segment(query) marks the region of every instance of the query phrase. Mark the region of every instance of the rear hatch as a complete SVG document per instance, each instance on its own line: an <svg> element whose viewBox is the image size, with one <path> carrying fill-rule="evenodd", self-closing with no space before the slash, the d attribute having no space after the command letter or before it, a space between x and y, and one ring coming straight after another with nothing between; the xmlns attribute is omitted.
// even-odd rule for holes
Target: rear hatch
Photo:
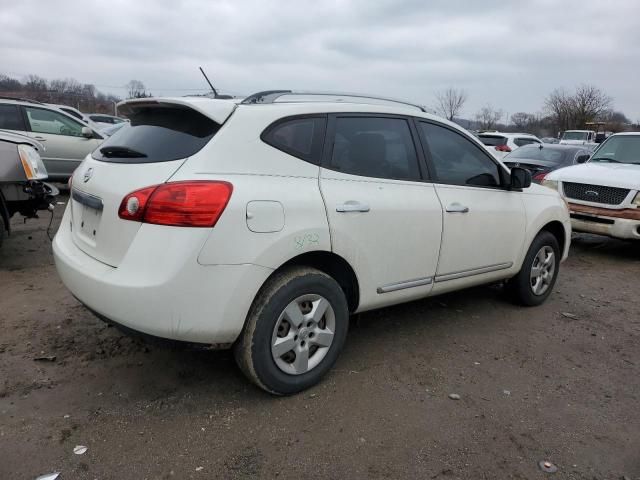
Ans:
<svg viewBox="0 0 640 480"><path fill-rule="evenodd" d="M119 105L119 113L129 118L132 123L122 128L98 147L80 166L73 175L71 197L72 235L74 243L83 251L97 260L114 267L119 265L140 228L142 223L119 219L118 210L124 197L132 191L168 181L187 159L197 153L212 139L236 107L233 101L203 98L193 99L182 98L178 99L143 99L124 102Z"/></svg>

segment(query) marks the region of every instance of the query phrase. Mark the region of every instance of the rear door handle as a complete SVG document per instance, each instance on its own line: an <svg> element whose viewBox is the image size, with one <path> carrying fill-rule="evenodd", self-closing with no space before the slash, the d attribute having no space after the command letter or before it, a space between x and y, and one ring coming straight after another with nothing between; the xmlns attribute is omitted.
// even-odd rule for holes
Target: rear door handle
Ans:
<svg viewBox="0 0 640 480"><path fill-rule="evenodd" d="M451 204L446 207L446 212L453 213L467 213L469 212L469 208L456 202Z"/></svg>
<svg viewBox="0 0 640 480"><path fill-rule="evenodd" d="M352 212L369 212L370 209L369 205L365 204L355 201L348 201L343 204L336 207L336 211L341 213Z"/></svg>
<svg viewBox="0 0 640 480"><path fill-rule="evenodd" d="M34 138L34 139L39 141L41 142L46 141L46 138L41 137L37 136L35 137Z"/></svg>

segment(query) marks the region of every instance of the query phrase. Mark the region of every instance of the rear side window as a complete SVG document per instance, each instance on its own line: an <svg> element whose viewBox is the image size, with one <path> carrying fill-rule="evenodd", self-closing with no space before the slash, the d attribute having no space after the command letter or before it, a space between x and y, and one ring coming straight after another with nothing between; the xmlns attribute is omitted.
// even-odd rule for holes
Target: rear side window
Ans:
<svg viewBox="0 0 640 480"><path fill-rule="evenodd" d="M326 123L326 117L323 116L319 117L299 117L284 119L272 125L263 133L261 137L264 142L284 152L304 160L315 164L319 164L321 159Z"/></svg>
<svg viewBox="0 0 640 480"><path fill-rule="evenodd" d="M502 136L490 135L479 135L479 140L486 146L498 146L507 144L507 138Z"/></svg>
<svg viewBox="0 0 640 480"><path fill-rule="evenodd" d="M332 156L328 168L350 174L370 177L409 180L421 180L417 156L409 125L405 119L380 117L337 117L336 121L334 142Z"/></svg>
<svg viewBox="0 0 640 480"><path fill-rule="evenodd" d="M0 105L0 129L24 131L26 130L24 124L23 119L17 106L15 105L8 105Z"/></svg>
<svg viewBox="0 0 640 480"><path fill-rule="evenodd" d="M123 127L110 137L95 150L92 155L94 159L107 162L118 163L152 163L169 161L186 158L193 155L203 148L219 130L220 125L209 118L189 108L159 105L131 107L130 124Z"/></svg>

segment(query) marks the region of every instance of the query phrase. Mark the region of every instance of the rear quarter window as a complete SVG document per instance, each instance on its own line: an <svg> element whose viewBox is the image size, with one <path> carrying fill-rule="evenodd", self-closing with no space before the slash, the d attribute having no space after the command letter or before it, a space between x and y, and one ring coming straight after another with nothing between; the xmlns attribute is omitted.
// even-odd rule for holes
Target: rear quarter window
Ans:
<svg viewBox="0 0 640 480"><path fill-rule="evenodd" d="M202 149L219 130L220 125L197 111L184 107L156 106L136 106L131 108L131 112L129 116L130 124L123 127L110 137L96 149L92 155L94 159L106 162L119 163L152 163L170 161L186 158L193 155Z"/></svg>
<svg viewBox="0 0 640 480"><path fill-rule="evenodd" d="M264 142L286 153L311 163L318 165L321 160L324 137L326 126L326 116L306 116L304 117L290 117L279 120L270 126L262 133L261 138Z"/></svg>

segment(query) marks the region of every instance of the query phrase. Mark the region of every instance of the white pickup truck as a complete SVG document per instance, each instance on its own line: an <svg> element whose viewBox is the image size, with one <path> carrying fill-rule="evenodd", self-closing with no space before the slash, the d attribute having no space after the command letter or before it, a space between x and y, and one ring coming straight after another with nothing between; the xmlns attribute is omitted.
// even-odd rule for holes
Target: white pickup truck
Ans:
<svg viewBox="0 0 640 480"><path fill-rule="evenodd" d="M573 230L604 235L624 239L633 239L640 240L640 132L626 132L612 135L598 147L587 163L554 170L542 181L544 185L558 190L568 204Z"/></svg>
<svg viewBox="0 0 640 480"><path fill-rule="evenodd" d="M560 140L560 144L574 145L595 144L596 142L596 132L592 130L566 130L563 134Z"/></svg>

